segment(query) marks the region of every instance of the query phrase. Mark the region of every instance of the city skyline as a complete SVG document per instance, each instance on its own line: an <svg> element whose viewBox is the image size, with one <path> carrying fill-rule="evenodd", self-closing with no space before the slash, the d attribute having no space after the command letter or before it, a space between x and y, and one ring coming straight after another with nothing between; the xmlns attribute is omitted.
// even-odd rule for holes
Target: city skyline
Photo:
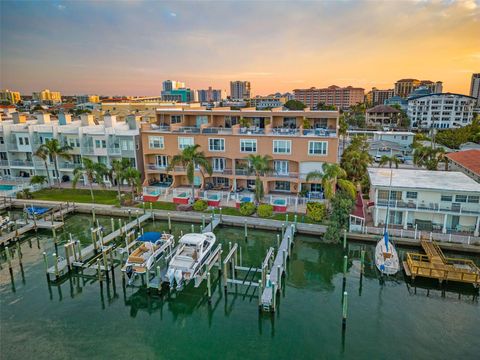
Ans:
<svg viewBox="0 0 480 360"><path fill-rule="evenodd" d="M277 91L286 92L296 88L325 87L332 85L387 89L402 77L444 81L444 91L468 94L471 74L479 71L480 53L478 38L480 2L468 0L455 2L425 1L399 2L364 2L222 3L180 3L138 1L77 3L65 1L39 2L1 2L1 86L27 94L47 88L69 95L88 93L104 95L159 95L164 79L184 80L192 89L213 88L228 89L231 80L251 81L253 95L266 95Z"/></svg>

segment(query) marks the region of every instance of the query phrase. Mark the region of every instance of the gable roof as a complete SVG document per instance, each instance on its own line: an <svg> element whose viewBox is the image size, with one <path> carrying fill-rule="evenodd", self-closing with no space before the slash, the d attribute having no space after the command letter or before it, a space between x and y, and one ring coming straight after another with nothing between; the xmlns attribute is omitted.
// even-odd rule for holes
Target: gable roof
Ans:
<svg viewBox="0 0 480 360"><path fill-rule="evenodd" d="M459 152L450 153L446 155L449 159L478 175L480 175L480 149L469 149L471 150L457 151Z"/></svg>

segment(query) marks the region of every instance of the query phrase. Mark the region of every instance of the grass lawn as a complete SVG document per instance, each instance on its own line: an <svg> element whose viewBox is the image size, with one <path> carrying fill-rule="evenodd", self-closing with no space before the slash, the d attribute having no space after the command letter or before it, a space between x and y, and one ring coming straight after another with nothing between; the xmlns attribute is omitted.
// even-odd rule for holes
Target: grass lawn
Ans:
<svg viewBox="0 0 480 360"><path fill-rule="evenodd" d="M60 201L67 202L88 203L92 203L91 195L89 190L85 189L43 189L32 193L34 199L39 200ZM112 205L118 205L117 195L117 191L107 190L94 190L93 193L94 193L95 203L101 204Z"/></svg>
<svg viewBox="0 0 480 360"><path fill-rule="evenodd" d="M151 202L153 203L147 202L145 202L145 209L149 210L150 208L150 204L152 204L152 208L154 209L163 210L167 210L172 211L176 210L176 204L175 204L171 202L162 202L156 201L158 202ZM144 205L140 204L136 207L144 207L142 206Z"/></svg>

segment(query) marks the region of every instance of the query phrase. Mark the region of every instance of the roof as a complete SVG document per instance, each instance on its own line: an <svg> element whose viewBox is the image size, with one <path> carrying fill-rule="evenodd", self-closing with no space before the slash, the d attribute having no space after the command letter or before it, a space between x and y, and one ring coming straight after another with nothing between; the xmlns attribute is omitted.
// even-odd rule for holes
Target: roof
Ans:
<svg viewBox="0 0 480 360"><path fill-rule="evenodd" d="M390 183L390 174L392 170L392 188L398 188L436 190L443 190L472 192L476 192L480 193L480 184L461 172L441 171L420 170L412 169L398 169L376 168L368 168L369 177L372 186L389 187Z"/></svg>
<svg viewBox="0 0 480 360"><path fill-rule="evenodd" d="M469 149L471 150L457 151L459 152L450 153L446 155L449 159L459 164L463 167L480 176L480 149Z"/></svg>
<svg viewBox="0 0 480 360"><path fill-rule="evenodd" d="M366 110L367 113L399 113L401 112L397 109L393 107L385 105L378 105L374 107Z"/></svg>
<svg viewBox="0 0 480 360"><path fill-rule="evenodd" d="M364 203L363 198L361 191L357 191L357 194L354 208L350 214L359 218L365 219Z"/></svg>
<svg viewBox="0 0 480 360"><path fill-rule="evenodd" d="M204 241L208 238L206 234L193 233L189 233L184 235L183 235L180 240L180 243L186 244L197 245L201 244Z"/></svg>
<svg viewBox="0 0 480 360"><path fill-rule="evenodd" d="M433 93L422 95L409 97L407 101L414 100L425 97L436 96L444 95L445 96L454 96L470 98L476 100L476 99L477 98L462 94L454 93L446 92L448 93Z"/></svg>

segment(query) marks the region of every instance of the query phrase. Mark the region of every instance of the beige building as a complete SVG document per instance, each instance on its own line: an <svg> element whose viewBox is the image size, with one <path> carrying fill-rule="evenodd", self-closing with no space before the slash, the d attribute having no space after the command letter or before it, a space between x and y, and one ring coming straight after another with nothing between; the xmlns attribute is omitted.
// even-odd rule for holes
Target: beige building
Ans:
<svg viewBox="0 0 480 360"><path fill-rule="evenodd" d="M397 127L399 124L401 112L397 109L393 107L384 105L378 105L374 107L366 110L366 122L367 126L380 126Z"/></svg>
<svg viewBox="0 0 480 360"><path fill-rule="evenodd" d="M195 185L210 184L216 188L227 190L251 189L255 182L255 177L251 170L247 159L248 155L268 155L272 157L271 166L272 170L261 176L266 193L298 194L301 190L321 192L321 186L318 181L312 184L306 182L306 176L309 172L321 169L323 162L336 163L338 154L338 136L337 129L339 113L335 111L282 111L277 109L266 111L260 111L250 108L235 111L228 108L214 108L210 110L203 108L185 108L158 109L156 124L142 124L141 134L144 157L146 184L161 186L185 186L189 184L184 167L178 166L168 173L167 168L173 157L181 152L186 146L198 144L211 163L213 170L212 176L196 171Z"/></svg>
<svg viewBox="0 0 480 360"><path fill-rule="evenodd" d="M10 104L15 104L19 102L21 99L20 93L19 92L11 91L9 89L5 89L0 91L0 101L6 101L12 103Z"/></svg>
<svg viewBox="0 0 480 360"><path fill-rule="evenodd" d="M55 91L51 91L47 89L45 89L39 92L33 92L33 99L42 103L48 103L53 104L62 102L60 92Z"/></svg>
<svg viewBox="0 0 480 360"><path fill-rule="evenodd" d="M384 105L385 101L386 100L394 96L394 89L381 90L374 87L373 87L371 91L368 92L365 96L365 101L367 105L367 106L371 106Z"/></svg>
<svg viewBox="0 0 480 360"><path fill-rule="evenodd" d="M309 89L294 89L294 95L295 99L304 103L307 107L314 108L320 103L327 105L332 105L340 109L346 109L353 105L364 102L364 88L355 88L350 86L342 88L334 85L327 88L319 89L313 87Z"/></svg>
<svg viewBox="0 0 480 360"><path fill-rule="evenodd" d="M249 99L251 96L251 85L249 81L240 81L236 80L238 81L231 81L230 84L230 95L231 99L241 100L245 99Z"/></svg>
<svg viewBox="0 0 480 360"><path fill-rule="evenodd" d="M90 103L99 103L100 101L99 96L97 95L79 95L75 98L77 98L77 104Z"/></svg>
<svg viewBox="0 0 480 360"><path fill-rule="evenodd" d="M156 122L156 110L165 107L170 107L182 106L182 104L175 105L173 102L166 102L158 101L154 102L146 101L135 101L129 102L102 102L101 107L102 113L109 113L115 116L120 121L124 121L127 116L131 114L136 114L142 116L144 121L151 122Z"/></svg>
<svg viewBox="0 0 480 360"><path fill-rule="evenodd" d="M428 80L406 79L401 79L396 82L394 88L394 95L399 96L403 98L407 98L413 91L420 87L425 87L432 93L441 93L443 90L443 83L440 81L435 82Z"/></svg>

